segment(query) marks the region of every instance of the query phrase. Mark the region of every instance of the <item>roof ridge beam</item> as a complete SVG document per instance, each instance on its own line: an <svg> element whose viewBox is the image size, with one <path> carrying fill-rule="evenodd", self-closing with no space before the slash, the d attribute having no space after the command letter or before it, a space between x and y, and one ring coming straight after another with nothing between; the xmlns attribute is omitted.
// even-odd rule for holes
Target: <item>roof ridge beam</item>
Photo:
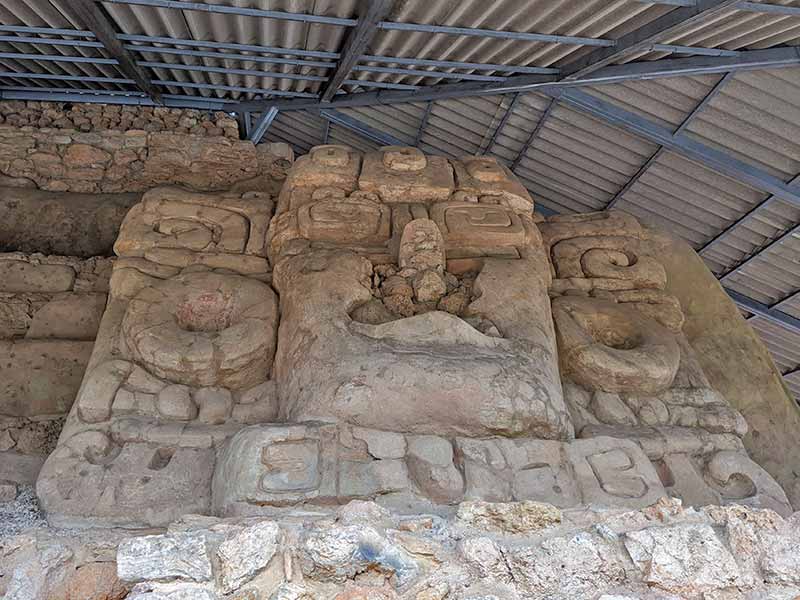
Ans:
<svg viewBox="0 0 800 600"><path fill-rule="evenodd" d="M107 52L118 61L119 70L128 78L133 80L138 88L145 93L156 103L161 103L161 94L144 70L138 66L132 54L124 48L122 43L118 38L110 19L93 0L73 0L70 7L87 28L94 33L98 41L102 43Z"/></svg>
<svg viewBox="0 0 800 600"><path fill-rule="evenodd" d="M336 68L324 90L321 96L322 102L329 102L334 96L348 77L353 68L364 53L377 31L378 23L387 17L391 11L395 0L361 0L359 4L359 19L354 28L350 30L341 50Z"/></svg>

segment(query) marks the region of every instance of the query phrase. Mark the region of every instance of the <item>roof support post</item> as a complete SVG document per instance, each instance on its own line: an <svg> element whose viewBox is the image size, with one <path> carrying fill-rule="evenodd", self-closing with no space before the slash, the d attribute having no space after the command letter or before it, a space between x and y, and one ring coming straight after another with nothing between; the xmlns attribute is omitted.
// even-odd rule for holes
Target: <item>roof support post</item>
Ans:
<svg viewBox="0 0 800 600"><path fill-rule="evenodd" d="M388 16L395 0L362 0L359 4L359 16L358 23L350 31L342 49L334 72L331 76L321 96L322 102L328 102L332 99L367 48L377 30L377 24Z"/></svg>
<svg viewBox="0 0 800 600"><path fill-rule="evenodd" d="M73 0L69 6L86 26L90 29L112 57L117 60L120 71L128 78L132 79L140 90L144 92L156 103L161 103L161 94L152 82L150 78L137 64L131 53L123 47L122 43L118 38L109 18L93 0Z"/></svg>
<svg viewBox="0 0 800 600"><path fill-rule="evenodd" d="M277 107L273 106L269 108L269 109L262 113L259 119L248 135L248 139L252 141L254 144L258 144L269 128L276 117L279 111Z"/></svg>

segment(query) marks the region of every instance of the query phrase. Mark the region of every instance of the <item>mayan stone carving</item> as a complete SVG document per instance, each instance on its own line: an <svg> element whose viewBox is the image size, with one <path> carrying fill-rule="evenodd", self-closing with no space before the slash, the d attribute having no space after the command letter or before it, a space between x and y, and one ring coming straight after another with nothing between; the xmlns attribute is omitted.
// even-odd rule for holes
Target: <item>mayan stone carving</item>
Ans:
<svg viewBox="0 0 800 600"><path fill-rule="evenodd" d="M464 500L548 502L562 508L585 506L642 508L670 494L692 505L738 503L791 512L784 491L744 450L745 421L711 385L684 333L681 301L667 292L668 274L659 259L665 239L627 214L613 212L534 219L534 201L513 174L491 157L450 160L402 147L386 147L365 155L345 146L318 146L295 162L275 203L265 193L199 193L176 188L153 188L127 215L118 238L109 298L88 368L58 445L39 476L38 492L51 521L87 521L126 526L164 525L185 512L229 516L275 514L298 507L323 507L365 498L402 512L447 511Z"/></svg>

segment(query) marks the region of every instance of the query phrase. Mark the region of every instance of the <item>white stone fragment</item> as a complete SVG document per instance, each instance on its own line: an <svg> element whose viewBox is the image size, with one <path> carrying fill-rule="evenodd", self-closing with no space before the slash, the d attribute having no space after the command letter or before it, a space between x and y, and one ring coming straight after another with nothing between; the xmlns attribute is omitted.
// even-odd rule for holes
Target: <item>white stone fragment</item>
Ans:
<svg viewBox="0 0 800 600"><path fill-rule="evenodd" d="M119 545L117 553L117 569L119 578L124 581L133 582L153 580L186 579L200 582L210 580L212 576L212 566L206 543L206 537L202 533L192 532L184 533L180 532L175 534L146 536L128 539Z"/></svg>
<svg viewBox="0 0 800 600"><path fill-rule="evenodd" d="M261 570L266 567L276 552L280 536L280 529L276 523L267 520L246 528L228 537L218 548L217 555L220 567L219 578L223 593L228 594L236 590L251 579Z"/></svg>
<svg viewBox="0 0 800 600"><path fill-rule="evenodd" d="M644 581L676 594L694 595L735 585L740 575L739 567L730 552L717 537L711 526L706 524L681 524L668 527L654 527L628 533L624 539L624 544L634 563L642 572Z"/></svg>

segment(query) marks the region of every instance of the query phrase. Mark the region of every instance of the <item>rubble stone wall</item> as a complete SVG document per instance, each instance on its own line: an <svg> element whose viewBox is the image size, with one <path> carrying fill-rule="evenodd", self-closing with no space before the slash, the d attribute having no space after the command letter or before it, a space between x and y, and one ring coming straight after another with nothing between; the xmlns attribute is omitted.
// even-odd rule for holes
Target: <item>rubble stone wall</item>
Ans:
<svg viewBox="0 0 800 600"><path fill-rule="evenodd" d="M127 131L133 128L153 132L165 131L211 137L239 138L238 123L227 113L163 107L126 106L103 104L21 101L0 101L0 124L18 127L31 126L41 128L51 128L84 132L99 132L109 130Z"/></svg>
<svg viewBox="0 0 800 600"><path fill-rule="evenodd" d="M0 175L4 185L23 187L32 185L44 190L63 192L140 192L161 184L179 184L200 190L226 189L253 180L270 176L274 171L276 157L271 153L272 145L255 146L252 142L222 136L202 137L192 134L169 132L150 132L140 129L121 131L79 132L67 130L1 125L0 130Z"/></svg>
<svg viewBox="0 0 800 600"><path fill-rule="evenodd" d="M32 485L44 459L54 448L66 414L70 410L86 368L105 306L112 259L98 258L83 260L72 257L2 252L0 256L0 482Z"/></svg>
<svg viewBox="0 0 800 600"><path fill-rule="evenodd" d="M355 501L328 515L299 512L284 519L224 519L190 516L171 524L166 532L139 533L120 530L57 531L38 528L0 543L0 595L9 600L72 600L93 598L108 600L462 600L794 600L800 596L800 512L786 519L768 510L712 506L698 510L682 507L679 501L666 499L640 510L560 510L549 504L464 502L453 515L398 515L369 502Z"/></svg>

